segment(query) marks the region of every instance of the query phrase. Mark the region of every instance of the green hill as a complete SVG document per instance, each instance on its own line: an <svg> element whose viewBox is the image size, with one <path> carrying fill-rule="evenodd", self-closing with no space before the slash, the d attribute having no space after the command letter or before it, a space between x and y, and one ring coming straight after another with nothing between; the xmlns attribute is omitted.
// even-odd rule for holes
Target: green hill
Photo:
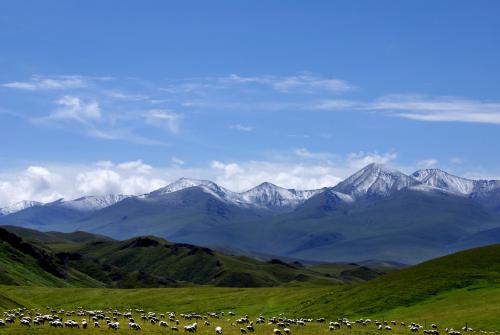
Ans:
<svg viewBox="0 0 500 335"><path fill-rule="evenodd" d="M179 312L199 311L232 310L238 313L258 314L263 313L267 315L281 313L292 316L327 317L331 319L344 316L352 318L365 317L423 322L436 322L452 327L461 327L467 321L473 328L500 329L500 321L497 316L500 312L500 244L461 252L433 260L408 268L397 270L364 283L348 284L334 284L319 280L284 287L236 288L201 286L173 288L143 288L139 289L81 288L20 287L6 286L0 287L0 307L5 308L19 305L36 307L53 306L68 308L83 306L94 308L107 308L111 306L118 308L140 307L148 309L175 310ZM171 244L160 239L146 237L120 242L102 243L96 248L87 245L81 249L92 248L94 257L102 257L118 266L121 258L125 257L130 267L143 267L145 272L150 267L162 266L161 260L148 266L142 262L146 254L165 256L159 249L165 249L170 253L177 248L178 263L164 263L170 265L172 273L179 271L193 254L206 262L211 260L206 249L192 246ZM289 269L288 275L296 275L298 271L288 264L281 264L277 261L266 263L255 261L253 270L259 273L251 278L284 278L272 271L281 271L285 268ZM228 273L239 273L250 264L243 258L234 258L227 256L219 256L224 268L232 269ZM329 271L332 275L346 271L334 266L318 265L324 271ZM309 269L302 269L302 273L314 278ZM207 276L215 281L222 276ZM142 250L138 255L132 249Z"/></svg>
<svg viewBox="0 0 500 335"><path fill-rule="evenodd" d="M103 287L126 288L151 287L174 287L198 285L206 285L232 287L266 287L284 285L321 285L351 281L360 281L380 275L375 271L355 265L345 266L345 270L354 271L350 276L333 275L329 273L307 268L298 263L288 263L277 260L272 260L265 262L242 256L228 256L209 249L188 244L172 243L156 237L140 237L118 242L105 237L82 232L68 233L50 233L15 227L0 228L0 256L1 262L0 284L17 285L30 285L56 287ZM23 239L3 228L15 231L24 237ZM358 274L354 273L358 267L364 269Z"/></svg>

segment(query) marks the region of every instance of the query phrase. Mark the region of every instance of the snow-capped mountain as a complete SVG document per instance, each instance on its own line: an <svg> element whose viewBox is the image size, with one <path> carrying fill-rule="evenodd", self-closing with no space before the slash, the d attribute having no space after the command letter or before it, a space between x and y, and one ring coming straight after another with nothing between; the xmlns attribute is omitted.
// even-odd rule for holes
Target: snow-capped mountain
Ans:
<svg viewBox="0 0 500 335"><path fill-rule="evenodd" d="M408 175L387 166L373 163L363 168L335 186L314 190L300 190L283 188L268 182L263 183L249 190L240 193L229 190L209 180L202 180L182 178L166 186L149 193L134 197L138 199L146 199L151 200L160 199L166 195L190 188L195 187L225 203L241 207L277 210L295 208L316 195L326 191L335 192L335 197L346 203L352 203L359 199L375 196L387 196L404 189L429 192L440 190L455 194L483 200L495 205L500 197L500 181L494 180L472 180L456 176L439 169L425 169L416 171L412 175ZM130 196L124 195L107 195L103 196L87 196L72 200L60 200L47 204L31 201L23 201L7 207L0 208L0 215L8 215L35 206L56 206L82 212L96 211L113 205Z"/></svg>
<svg viewBox="0 0 500 335"><path fill-rule="evenodd" d="M411 176L426 185L450 192L466 196L482 197L500 189L500 181L494 180L472 180L453 175L439 169L425 169L416 171Z"/></svg>
<svg viewBox="0 0 500 335"><path fill-rule="evenodd" d="M451 192L464 195L468 195L474 191L476 181L471 180L456 176L439 169L423 169L417 171L412 174L412 177L424 184L430 186Z"/></svg>
<svg viewBox="0 0 500 335"><path fill-rule="evenodd" d="M22 200L24 201L21 201L6 207L0 208L0 215L7 215L35 206L42 205L42 202Z"/></svg>
<svg viewBox="0 0 500 335"><path fill-rule="evenodd" d="M93 211L101 209L112 205L124 199L130 197L126 195L119 195L109 194L111 195L97 196L87 196L79 198L74 200L66 201L60 201L58 206L74 209L80 211Z"/></svg>
<svg viewBox="0 0 500 335"><path fill-rule="evenodd" d="M333 188L336 191L350 196L356 199L366 196L370 196L374 195L379 196L386 196L396 191L421 184L419 181L397 170L395 170L384 165L372 163L341 182Z"/></svg>
<svg viewBox="0 0 500 335"><path fill-rule="evenodd" d="M219 199L227 203L247 207L275 208L280 207L293 207L302 203L316 193L320 192L320 190L303 190L286 189L267 182L265 182L247 191L239 193L231 191L211 181L182 178L164 187L143 196L143 198L154 198L158 197L192 187L197 187Z"/></svg>
<svg viewBox="0 0 500 335"><path fill-rule="evenodd" d="M239 194L235 192L230 191L222 187L211 181L207 180L201 180L185 178L180 178L180 179L166 186L143 196L145 198L153 198L160 197L163 195L168 194L189 188L193 187L197 187L219 199L226 202L237 204L241 203Z"/></svg>
<svg viewBox="0 0 500 335"><path fill-rule="evenodd" d="M304 202L312 196L322 191L320 190L304 190L306 191L291 189L287 189L280 187L268 182L265 182L247 191L240 194L242 201L246 203L269 208L282 207L294 207Z"/></svg>

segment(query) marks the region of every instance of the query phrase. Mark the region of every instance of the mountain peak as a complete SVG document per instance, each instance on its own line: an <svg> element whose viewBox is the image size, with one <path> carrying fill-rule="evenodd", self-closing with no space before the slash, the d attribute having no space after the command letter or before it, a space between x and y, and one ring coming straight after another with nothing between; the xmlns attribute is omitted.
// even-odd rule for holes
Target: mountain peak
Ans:
<svg viewBox="0 0 500 335"><path fill-rule="evenodd" d="M125 199L126 198L131 197L127 195L115 194L108 194L110 195L96 196L86 196L78 198L73 200L67 201L59 201L60 205L64 207L73 209L81 211L92 211L101 209L112 205Z"/></svg>
<svg viewBox="0 0 500 335"><path fill-rule="evenodd" d="M318 190L304 190L306 191L291 189L287 189L268 182L264 182L247 191L240 194L242 198L243 202L245 202L268 208L285 207L293 207L305 201L318 192Z"/></svg>
<svg viewBox="0 0 500 335"><path fill-rule="evenodd" d="M417 171L412 174L412 177L426 185L445 190L447 191L464 195L467 195L473 192L475 187L476 182L472 180L456 176L449 173L440 169L433 168L431 169L422 169Z"/></svg>
<svg viewBox="0 0 500 335"><path fill-rule="evenodd" d="M8 206L1 208L0 209L0 215L6 215L10 214L35 206L42 205L42 203L40 202L34 201L24 200L19 202L18 202Z"/></svg>
<svg viewBox="0 0 500 335"><path fill-rule="evenodd" d="M374 195L379 196L386 196L390 194L394 191L398 191L402 189L420 184L419 181L399 171L382 164L371 163L334 187L334 190L351 196L357 198Z"/></svg>

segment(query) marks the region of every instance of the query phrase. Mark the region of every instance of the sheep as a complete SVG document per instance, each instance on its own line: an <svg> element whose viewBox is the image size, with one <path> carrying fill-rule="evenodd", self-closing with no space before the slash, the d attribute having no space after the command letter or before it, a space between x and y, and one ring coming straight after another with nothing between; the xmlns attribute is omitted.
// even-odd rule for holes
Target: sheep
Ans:
<svg viewBox="0 0 500 335"><path fill-rule="evenodd" d="M54 321L49 322L49 326L51 327L58 328L63 328L63 324L62 322L58 320L54 320Z"/></svg>
<svg viewBox="0 0 500 335"><path fill-rule="evenodd" d="M282 335L281 331L280 330L275 328L273 331L273 334L276 335Z"/></svg>
<svg viewBox="0 0 500 335"><path fill-rule="evenodd" d="M173 331L178 331L178 327L174 326L172 326L171 329Z"/></svg>
<svg viewBox="0 0 500 335"><path fill-rule="evenodd" d="M139 324L132 322L131 321L128 325L128 326L129 329L138 330L136 331L141 330L141 326Z"/></svg>
<svg viewBox="0 0 500 335"><path fill-rule="evenodd" d="M215 328L215 334L218 335L222 335L223 330L222 327L218 326ZM230 311L229 313L231 313Z"/></svg>
<svg viewBox="0 0 500 335"><path fill-rule="evenodd" d="M4 320L0 319L0 326L5 326L6 325Z"/></svg>
<svg viewBox="0 0 500 335"><path fill-rule="evenodd" d="M240 328L241 335L242 334L247 334L247 330L244 328Z"/></svg>
<svg viewBox="0 0 500 335"><path fill-rule="evenodd" d="M167 322L164 321L160 321L159 324L160 327L168 327L169 326Z"/></svg>
<svg viewBox="0 0 500 335"><path fill-rule="evenodd" d="M392 327L388 325L386 325L385 328L385 330L390 330L388 331L392 330Z"/></svg>
<svg viewBox="0 0 500 335"><path fill-rule="evenodd" d="M31 327L30 321L27 319L24 318L20 320L20 324L23 326Z"/></svg>
<svg viewBox="0 0 500 335"><path fill-rule="evenodd" d="M285 333L285 334L290 335L291 335L291 330L289 328L285 328L283 329Z"/></svg>
<svg viewBox="0 0 500 335"><path fill-rule="evenodd" d="M108 328L114 330L118 330L119 328L119 323L117 322L112 322L108 323Z"/></svg>
<svg viewBox="0 0 500 335"><path fill-rule="evenodd" d="M255 330L252 323L251 324L246 326L246 329L251 332L254 332Z"/></svg>
<svg viewBox="0 0 500 335"><path fill-rule="evenodd" d="M94 321L94 328L100 328L99 322L98 321Z"/></svg>
<svg viewBox="0 0 500 335"><path fill-rule="evenodd" d="M184 326L184 330L187 332L195 333L197 330L197 324L196 322L194 323L193 324Z"/></svg>

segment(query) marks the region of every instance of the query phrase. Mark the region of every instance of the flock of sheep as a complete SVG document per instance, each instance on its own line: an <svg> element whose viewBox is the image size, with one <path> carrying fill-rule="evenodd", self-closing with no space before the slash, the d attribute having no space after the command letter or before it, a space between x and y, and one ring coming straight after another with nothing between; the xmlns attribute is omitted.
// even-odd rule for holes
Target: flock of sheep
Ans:
<svg viewBox="0 0 500 335"><path fill-rule="evenodd" d="M56 310L49 307L45 314L38 310L29 310L25 308L20 308L5 311L0 322L0 329L9 325L18 325L28 327L40 327L47 325L52 328L78 328L82 329L107 327L108 329L116 331L125 327L131 330L140 331L145 327L157 327L173 332L195 333L202 329L204 334L223 335L224 327L228 328L228 334L237 332L244 334L256 332L258 328L265 329L271 335L290 335L300 328L315 324L315 334L319 328L327 332L337 332L341 329L350 330L354 327L364 328L369 327L374 330L385 331L402 330L407 329L414 333L422 333L428 335L441 335L438 325L432 324L429 330L416 323L407 324L403 322L360 319L352 322L344 318L329 322L324 318L313 319L307 318L287 318L281 315L267 318L262 315L252 319L247 315L238 318L233 312L211 312L204 314L197 313L177 314L173 312L159 313L149 312L139 309L121 312L117 310L87 310L80 308L74 311ZM446 335L462 335L462 332L473 332L472 328L464 327L460 330L446 328L442 330Z"/></svg>

